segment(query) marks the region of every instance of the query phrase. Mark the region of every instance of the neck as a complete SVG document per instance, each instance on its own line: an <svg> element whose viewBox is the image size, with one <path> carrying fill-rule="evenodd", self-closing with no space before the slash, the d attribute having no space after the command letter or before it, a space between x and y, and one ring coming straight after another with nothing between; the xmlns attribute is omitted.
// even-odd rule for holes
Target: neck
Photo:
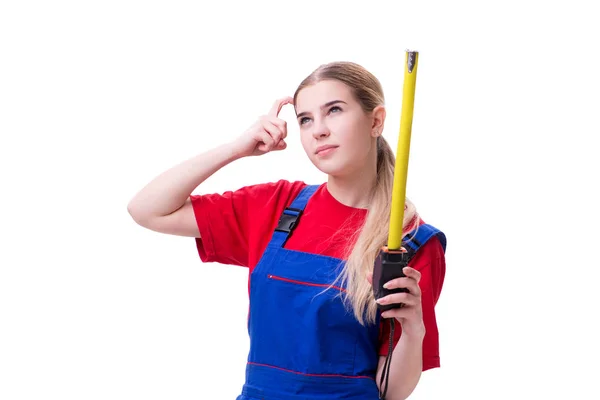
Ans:
<svg viewBox="0 0 600 400"><path fill-rule="evenodd" d="M329 175L328 178L327 188L330 194L339 202L349 207L358 208L368 208L377 176L376 167L376 163L369 163L369 165L351 174L340 176Z"/></svg>

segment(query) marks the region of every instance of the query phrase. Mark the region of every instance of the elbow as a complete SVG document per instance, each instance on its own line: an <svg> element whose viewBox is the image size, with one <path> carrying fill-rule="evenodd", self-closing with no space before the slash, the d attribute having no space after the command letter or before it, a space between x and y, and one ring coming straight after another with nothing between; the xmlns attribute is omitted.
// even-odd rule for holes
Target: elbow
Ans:
<svg viewBox="0 0 600 400"><path fill-rule="evenodd" d="M412 393L414 391L412 390L407 393L397 393L399 392L393 393L388 393L387 397L386 395L386 400L407 400Z"/></svg>
<svg viewBox="0 0 600 400"><path fill-rule="evenodd" d="M140 206L136 204L137 203L133 200L128 203L127 207L127 211L130 216L137 224L142 226L146 226L147 222L147 218L144 213Z"/></svg>
<svg viewBox="0 0 600 400"><path fill-rule="evenodd" d="M413 393L417 386L420 379L420 372L417 376L413 376L412 378L401 380L396 380L392 383L390 378L390 383L387 394L386 400L405 400L409 398Z"/></svg>
<svg viewBox="0 0 600 400"><path fill-rule="evenodd" d="M397 392L392 394L392 395L389 400L405 400L409 398L413 393L418 383L418 379L417 382L413 382L413 384L402 387Z"/></svg>

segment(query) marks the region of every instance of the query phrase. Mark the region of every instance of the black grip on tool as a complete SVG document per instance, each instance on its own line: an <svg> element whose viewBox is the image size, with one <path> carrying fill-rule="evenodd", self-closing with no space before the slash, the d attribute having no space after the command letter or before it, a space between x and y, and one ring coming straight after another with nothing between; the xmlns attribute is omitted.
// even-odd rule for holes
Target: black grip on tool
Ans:
<svg viewBox="0 0 600 400"><path fill-rule="evenodd" d="M381 250L374 264L373 279L373 291L375 299L381 298L393 293L399 293L408 292L408 289L404 288L398 288L389 290L384 288L383 285L389 281L397 278L406 276L403 272L403 268L408 265L408 256L406 252ZM390 309L399 308L403 306L400 302L394 304L378 305L378 307L382 312Z"/></svg>

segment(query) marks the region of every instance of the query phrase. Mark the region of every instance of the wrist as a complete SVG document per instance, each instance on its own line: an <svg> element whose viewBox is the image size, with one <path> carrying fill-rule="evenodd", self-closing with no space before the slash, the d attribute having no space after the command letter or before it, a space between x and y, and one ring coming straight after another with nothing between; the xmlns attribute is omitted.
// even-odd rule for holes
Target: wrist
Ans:
<svg viewBox="0 0 600 400"><path fill-rule="evenodd" d="M228 161L231 162L245 157L249 154L245 154L243 150L237 145L237 141L233 141L223 145L223 146L225 153L226 151Z"/></svg>
<svg viewBox="0 0 600 400"><path fill-rule="evenodd" d="M410 325L406 324L402 326L402 337L406 337L408 339L412 341L422 341L426 333L426 329L424 323L422 323L415 325Z"/></svg>

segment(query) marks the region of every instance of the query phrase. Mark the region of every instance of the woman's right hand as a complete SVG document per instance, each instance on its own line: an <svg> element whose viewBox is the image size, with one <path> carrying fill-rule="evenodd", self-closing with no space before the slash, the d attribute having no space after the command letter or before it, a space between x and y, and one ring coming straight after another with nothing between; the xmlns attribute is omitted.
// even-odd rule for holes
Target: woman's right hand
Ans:
<svg viewBox="0 0 600 400"><path fill-rule="evenodd" d="M231 144L236 148L236 153L243 157L262 155L271 151L284 150L287 146L285 140L287 133L287 123L277 116L285 104L293 104L293 97L286 97L276 100L268 114L262 116L242 135Z"/></svg>

